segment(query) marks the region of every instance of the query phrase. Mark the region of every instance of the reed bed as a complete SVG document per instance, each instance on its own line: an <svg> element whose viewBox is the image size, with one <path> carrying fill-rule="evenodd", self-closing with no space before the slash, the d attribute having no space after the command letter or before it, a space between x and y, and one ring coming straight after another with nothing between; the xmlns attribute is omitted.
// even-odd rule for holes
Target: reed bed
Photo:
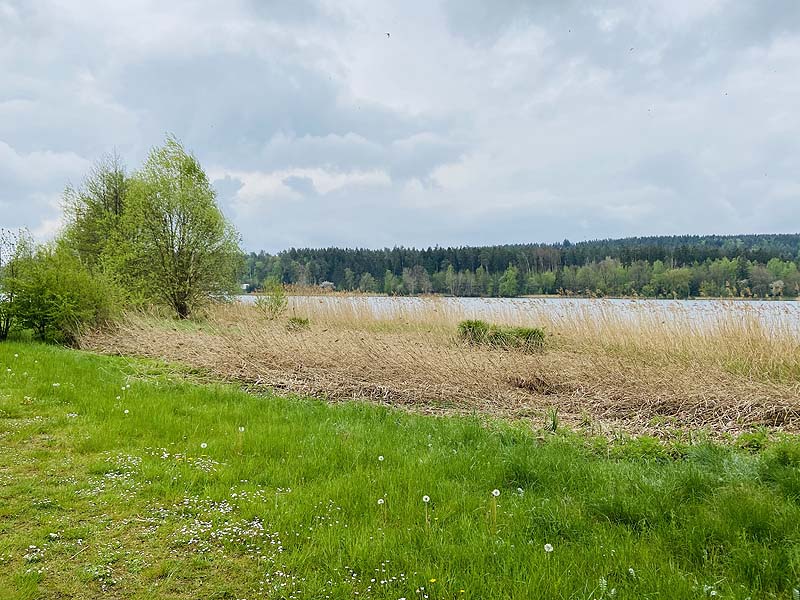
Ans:
<svg viewBox="0 0 800 600"><path fill-rule="evenodd" d="M769 321L750 306L733 303L717 304L701 317L676 305L655 309L653 303L632 302L623 309L611 302L567 303L558 311L538 302L482 302L469 306L437 298L375 301L366 297L291 297L288 314L309 319L310 329L288 329L286 319L268 320L253 306L238 304L213 307L201 322L180 323L145 313L129 313L116 327L85 336L84 347L112 353L133 354L184 362L230 380L300 394L325 397L330 400L365 399L425 412L475 412L534 420L538 425L557 412L561 422L597 433L633 432L663 436L684 435L700 429L711 435L733 434L759 426L794 432L800 431L800 332L791 318ZM544 349L534 354L464 345L455 336L457 324L467 318L483 318L499 324L544 328L548 334Z"/></svg>

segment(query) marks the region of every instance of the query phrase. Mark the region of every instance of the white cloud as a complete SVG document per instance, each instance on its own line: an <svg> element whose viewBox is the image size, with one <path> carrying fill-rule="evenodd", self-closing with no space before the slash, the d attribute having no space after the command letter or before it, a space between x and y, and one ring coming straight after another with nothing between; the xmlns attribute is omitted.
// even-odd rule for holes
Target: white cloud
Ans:
<svg viewBox="0 0 800 600"><path fill-rule="evenodd" d="M78 182L92 160L115 147L133 167L166 132L174 132L201 160L220 187L220 199L250 248L316 245L458 244L691 232L787 231L800 229L796 213L800 155L800 82L800 15L795 0L778 0L769 6L716 0L691 0L601 3L590 9L568 2L411 1L406 3L303 1L288 3L241 0L197 8L195 3L137 0L126 2L0 2L0 225L22 225L51 236L59 221L55 199L68 181Z"/></svg>

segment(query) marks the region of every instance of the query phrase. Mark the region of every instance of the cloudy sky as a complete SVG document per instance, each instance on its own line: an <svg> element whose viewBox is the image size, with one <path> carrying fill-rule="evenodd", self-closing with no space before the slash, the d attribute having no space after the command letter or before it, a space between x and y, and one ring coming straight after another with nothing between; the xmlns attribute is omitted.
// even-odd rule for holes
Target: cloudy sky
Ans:
<svg viewBox="0 0 800 600"><path fill-rule="evenodd" d="M66 0L0 0L0 227L29 227L40 240L54 235L60 224L60 195L66 183L78 184L96 158L115 148L131 170L170 131L198 156L217 188L222 209L241 231L245 248L273 251L292 246L450 245L570 240L652 234L779 232L800 231L800 3L796 0L656 0L579 2L575 0L407 0L401 3L372 0L229 0L225 2Z"/></svg>

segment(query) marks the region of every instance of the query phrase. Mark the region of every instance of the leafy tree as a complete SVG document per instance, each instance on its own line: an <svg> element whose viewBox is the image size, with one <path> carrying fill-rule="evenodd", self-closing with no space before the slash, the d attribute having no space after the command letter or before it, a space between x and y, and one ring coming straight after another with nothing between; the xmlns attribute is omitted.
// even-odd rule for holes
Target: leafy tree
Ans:
<svg viewBox="0 0 800 600"><path fill-rule="evenodd" d="M371 273L367 272L362 274L359 284L359 290L363 292L373 292L377 291L377 283L374 277Z"/></svg>
<svg viewBox="0 0 800 600"><path fill-rule="evenodd" d="M18 297L17 291L20 266L23 260L31 254L33 247L33 242L27 231L16 231L0 229L0 341L6 339L11 330L14 319L14 314Z"/></svg>
<svg viewBox="0 0 800 600"><path fill-rule="evenodd" d="M500 279L499 286L499 295L505 297L516 297L519 293L519 270L514 266L510 264Z"/></svg>
<svg viewBox="0 0 800 600"><path fill-rule="evenodd" d="M167 303L179 318L187 318L193 310L213 296L234 292L241 256L237 234L216 205L214 191L196 158L187 152L175 138L168 137L164 145L153 149L142 168L133 175L130 181L122 221L122 229L125 242L117 265L125 275L129 286L141 291L144 300Z"/></svg>
<svg viewBox="0 0 800 600"><path fill-rule="evenodd" d="M77 188L67 187L63 198L64 211L68 224L60 241L75 251L83 263L93 270L98 267L109 249L114 251L120 240L120 225L126 203L128 180L120 157L116 154L111 154L100 159L92 168L81 186Z"/></svg>
<svg viewBox="0 0 800 600"><path fill-rule="evenodd" d="M348 290L352 290L356 288L356 283L355 274L351 268L345 268L344 273L344 289Z"/></svg>

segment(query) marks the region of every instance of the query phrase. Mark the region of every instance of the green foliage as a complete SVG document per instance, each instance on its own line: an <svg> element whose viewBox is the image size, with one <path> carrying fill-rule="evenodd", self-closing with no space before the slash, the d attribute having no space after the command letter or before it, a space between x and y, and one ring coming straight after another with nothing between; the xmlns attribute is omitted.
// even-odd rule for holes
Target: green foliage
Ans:
<svg viewBox="0 0 800 600"><path fill-rule="evenodd" d="M513 265L509 265L500 279L499 284L499 295L505 297L516 297L519 293L519 270Z"/></svg>
<svg viewBox="0 0 800 600"><path fill-rule="evenodd" d="M310 321L308 318L296 316L291 316L287 321L287 330L295 332L310 330Z"/></svg>
<svg viewBox="0 0 800 600"><path fill-rule="evenodd" d="M329 248L321 249L291 249L272 256L263 252L249 254L247 282L258 284L268 276L276 276L289 283L330 280L340 289L350 289L352 283L366 276L380 281L376 287L389 294L437 293L458 296L514 296L526 294L554 294L592 296L641 296L674 298L699 297L800 297L800 234L787 235L715 236L684 236L591 241L574 244L534 244L501 246L415 249L404 247L379 250Z"/></svg>
<svg viewBox="0 0 800 600"><path fill-rule="evenodd" d="M489 324L481 320L465 320L458 324L458 335L461 340L472 345L486 345L509 349L516 349L529 352L541 349L545 341L545 332L539 328L517 327Z"/></svg>
<svg viewBox="0 0 800 600"><path fill-rule="evenodd" d="M17 298L16 288L21 264L23 259L31 254L33 250L33 243L27 231L16 231L0 229L0 341L7 339L14 323L14 316Z"/></svg>
<svg viewBox="0 0 800 600"><path fill-rule="evenodd" d="M61 343L74 343L85 328L98 325L111 317L115 306L113 285L99 276L91 274L69 250L63 247L41 246L32 254L18 259L16 266L17 271L13 283L14 300L12 309L14 318L20 327L31 329L40 340Z"/></svg>
<svg viewBox="0 0 800 600"><path fill-rule="evenodd" d="M274 279L270 279L265 282L263 293L256 298L255 305L265 318L269 320L274 320L280 318L286 311L288 307L288 298L282 284L278 281Z"/></svg>
<svg viewBox="0 0 800 600"><path fill-rule="evenodd" d="M113 269L122 274L130 287L140 291L145 300L164 304L172 308L179 318L184 318L213 297L234 293L242 256L238 244L238 235L222 214L215 202L215 193L197 159L186 151L177 140L169 136L163 146L153 149L141 169L131 176L121 223L123 237L113 258Z"/></svg>
<svg viewBox="0 0 800 600"><path fill-rule="evenodd" d="M800 440L788 434L759 453L714 443L694 447L681 458L657 455L652 442L598 441L568 434L543 435L526 427L471 417L432 417L355 402L334 404L303 398L247 395L236 386L196 385L181 379L180 367L141 360L92 355L38 344L0 343L0 416L3 533L0 537L0 598L175 598L418 598L421 587L432 598L671 598L791 598L800 581ZM42 549L40 556L24 559L32 544ZM499 490L496 514L492 516L493 489Z"/></svg>
<svg viewBox="0 0 800 600"><path fill-rule="evenodd" d="M77 188L69 187L65 190L63 199L65 216L68 224L61 238L60 242L70 248L91 271L102 269L102 262L109 253L115 254L121 239L121 220L125 209L129 181L119 155L113 154L102 157L91 169L81 186Z"/></svg>

